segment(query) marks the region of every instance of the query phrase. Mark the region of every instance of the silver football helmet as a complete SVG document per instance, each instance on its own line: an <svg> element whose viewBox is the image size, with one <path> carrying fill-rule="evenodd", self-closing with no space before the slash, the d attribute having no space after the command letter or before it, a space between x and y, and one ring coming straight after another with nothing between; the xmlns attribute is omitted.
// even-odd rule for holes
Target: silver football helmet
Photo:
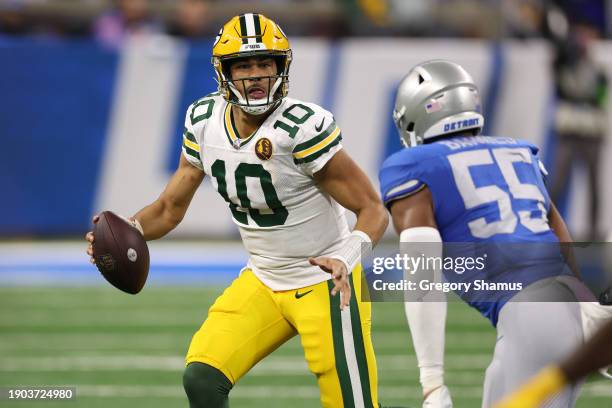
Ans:
<svg viewBox="0 0 612 408"><path fill-rule="evenodd" d="M481 113L481 104L478 90L472 78L463 67L453 62L442 60L432 60L420 64L413 68L402 80L398 88L393 114L393 118L404 146L412 147L437 137L470 129L475 136L480 132L484 124L484 119Z"/></svg>

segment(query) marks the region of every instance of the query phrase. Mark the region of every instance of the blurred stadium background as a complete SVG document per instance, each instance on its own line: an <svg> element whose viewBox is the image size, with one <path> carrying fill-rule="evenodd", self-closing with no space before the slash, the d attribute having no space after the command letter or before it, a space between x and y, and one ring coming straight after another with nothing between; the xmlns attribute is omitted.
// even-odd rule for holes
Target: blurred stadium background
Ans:
<svg viewBox="0 0 612 408"><path fill-rule="evenodd" d="M186 406L181 385L182 360L191 336L204 319L208 307L247 259L225 203L205 181L181 226L166 239L151 244L152 264L148 286L135 298L110 288L87 260L83 238L93 214L104 208L129 216L158 196L178 161L184 112L190 102L216 88L209 56L214 36L223 22L241 12L262 12L279 23L291 39L295 57L291 73L291 96L315 102L334 112L343 130L345 147L375 181L381 160L400 147L391 118L395 86L411 66L426 59L447 58L466 66L481 88L487 133L523 138L538 144L554 184L558 139L554 119L558 102L554 63L564 25L588 27L594 39L589 51L605 77L612 78L612 1L464 0L269 0L265 1L141 0L0 0L0 285L0 385L76 385L78 401L48 406L97 407ZM299 343L295 338L249 373L232 394L233 407L316 407L319 393L302 359ZM483 377L496 336L485 320L458 302L449 310L447 346L447 379L458 407L480 407ZM571 177L563 176L558 202L575 236L584 240L603 237L612 230L612 185L607 181L612 174L610 126L598 138L599 164L596 194L589 188L588 157L581 163L578 156L565 158L574 168ZM374 342L378 357L382 403L421 406L415 357L400 303L374 305ZM612 407L612 383L592 377L586 385L578 407ZM593 218L592 200L599 202L599 217ZM612 104L600 105L609 120ZM566 20L549 11L554 9L566 14Z"/></svg>

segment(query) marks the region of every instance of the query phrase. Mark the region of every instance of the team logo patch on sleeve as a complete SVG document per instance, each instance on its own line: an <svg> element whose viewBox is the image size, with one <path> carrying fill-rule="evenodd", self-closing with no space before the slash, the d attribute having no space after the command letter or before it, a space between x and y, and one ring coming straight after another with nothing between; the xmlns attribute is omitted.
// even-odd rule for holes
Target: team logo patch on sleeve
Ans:
<svg viewBox="0 0 612 408"><path fill-rule="evenodd" d="M258 158L264 161L266 161L270 159L272 155L273 151L273 147L272 142L268 139L264 137L258 140L255 146L255 152Z"/></svg>

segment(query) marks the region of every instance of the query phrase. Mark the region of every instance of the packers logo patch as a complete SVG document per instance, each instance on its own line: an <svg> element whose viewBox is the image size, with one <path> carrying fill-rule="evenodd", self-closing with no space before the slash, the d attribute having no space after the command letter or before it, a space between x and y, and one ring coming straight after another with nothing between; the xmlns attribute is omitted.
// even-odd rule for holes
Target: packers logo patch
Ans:
<svg viewBox="0 0 612 408"><path fill-rule="evenodd" d="M271 158L273 151L273 147L272 143L269 139L265 138L260 138L257 142L255 146L255 152L258 158L265 161L269 160Z"/></svg>

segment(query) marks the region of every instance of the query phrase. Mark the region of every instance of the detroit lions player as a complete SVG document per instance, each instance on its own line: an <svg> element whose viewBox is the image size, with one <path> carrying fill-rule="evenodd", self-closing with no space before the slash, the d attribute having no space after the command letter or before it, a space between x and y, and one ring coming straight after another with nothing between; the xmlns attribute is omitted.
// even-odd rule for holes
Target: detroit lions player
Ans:
<svg viewBox="0 0 612 408"><path fill-rule="evenodd" d="M585 376L598 370L604 370L607 365L612 364L612 320L608 320L585 345L576 351L562 362L548 366L532 379L495 406L495 408L539 408L544 401L552 396L567 384L581 381Z"/></svg>
<svg viewBox="0 0 612 408"><path fill-rule="evenodd" d="M506 280L521 283L523 291L494 291L459 295L491 321L498 334L493 359L486 372L482 407L486 407L549 364L560 359L583 341L579 308L574 291L582 285L563 265L558 243L571 240L563 220L552 203L544 185L546 171L537 156L538 149L530 143L507 137L479 136L484 123L480 105L479 92L470 75L459 65L442 59L423 63L413 68L399 85L393 116L405 149L394 154L385 161L379 175L383 200L390 212L401 243L415 251L416 243L429 243L430 256L433 242L438 258L443 254L442 242L467 243L486 246L495 243L499 252L488 258L495 264L481 276L494 284ZM425 407L452 407L452 401L443 379L444 329L446 314L446 302L406 302L405 307L419 364ZM566 407L573 405L579 387L575 386L566 390L549 406ZM509 252L511 258L529 261L510 268L499 260ZM517 254L514 243L527 243L533 250ZM457 274L444 272L446 280ZM552 302L525 302L545 299Z"/></svg>

